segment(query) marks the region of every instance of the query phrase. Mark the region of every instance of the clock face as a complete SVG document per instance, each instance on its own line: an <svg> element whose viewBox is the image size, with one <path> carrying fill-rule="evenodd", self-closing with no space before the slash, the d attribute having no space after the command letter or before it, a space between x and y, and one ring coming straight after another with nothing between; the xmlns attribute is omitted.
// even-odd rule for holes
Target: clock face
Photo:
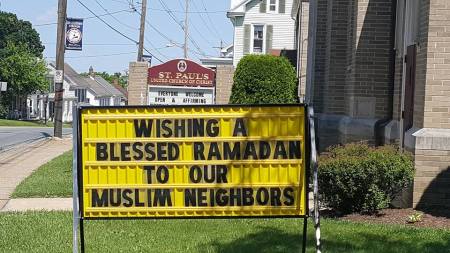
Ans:
<svg viewBox="0 0 450 253"><path fill-rule="evenodd" d="M68 42L73 43L75 44L80 42L82 37L80 30L76 28L73 28L69 30L66 35Z"/></svg>

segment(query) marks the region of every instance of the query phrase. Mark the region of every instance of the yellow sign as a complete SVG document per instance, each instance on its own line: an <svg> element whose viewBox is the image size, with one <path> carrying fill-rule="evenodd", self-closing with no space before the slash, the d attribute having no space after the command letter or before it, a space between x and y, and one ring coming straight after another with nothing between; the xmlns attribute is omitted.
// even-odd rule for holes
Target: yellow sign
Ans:
<svg viewBox="0 0 450 253"><path fill-rule="evenodd" d="M305 107L301 105L284 105L282 106L190 106L158 107L118 107L112 108L90 107L81 108L81 144L79 148L81 155L81 214L85 218L148 217L160 218L174 217L279 216L299 217L306 215L306 204Z"/></svg>

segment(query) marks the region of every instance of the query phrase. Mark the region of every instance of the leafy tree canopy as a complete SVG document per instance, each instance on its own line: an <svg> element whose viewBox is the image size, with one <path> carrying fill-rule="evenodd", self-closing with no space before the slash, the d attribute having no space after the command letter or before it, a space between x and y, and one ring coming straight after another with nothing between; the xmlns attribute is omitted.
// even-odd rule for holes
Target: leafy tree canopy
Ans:
<svg viewBox="0 0 450 253"><path fill-rule="evenodd" d="M39 34L32 26L30 22L18 19L16 15L12 13L0 12L0 49L5 48L8 43L12 43L16 45L20 44L24 46L28 52L37 57L42 57L42 53L45 47L41 43Z"/></svg>
<svg viewBox="0 0 450 253"><path fill-rule="evenodd" d="M35 55L28 51L26 45L16 45L12 42L8 42L5 48L0 49L0 76L2 80L8 82L8 89L7 93L10 95L27 95L37 91L44 91L48 90L49 83L46 78L48 71L45 62L41 59L36 57Z"/></svg>
<svg viewBox="0 0 450 253"><path fill-rule="evenodd" d="M118 72L113 73L115 74L110 74L104 71L102 72L95 72L95 75L100 76L110 83L114 83L114 80L118 80L119 84L120 85L124 88L128 87L127 86L128 80L128 75L122 75L122 73ZM83 73L80 75L87 76L90 74L85 72Z"/></svg>
<svg viewBox="0 0 450 253"><path fill-rule="evenodd" d="M297 96L297 79L295 71L292 65L287 58L268 55L247 55L241 59L236 69L234 76L234 82L232 88L232 93L230 99L230 103L235 104L262 104L285 103L295 103L298 101Z"/></svg>

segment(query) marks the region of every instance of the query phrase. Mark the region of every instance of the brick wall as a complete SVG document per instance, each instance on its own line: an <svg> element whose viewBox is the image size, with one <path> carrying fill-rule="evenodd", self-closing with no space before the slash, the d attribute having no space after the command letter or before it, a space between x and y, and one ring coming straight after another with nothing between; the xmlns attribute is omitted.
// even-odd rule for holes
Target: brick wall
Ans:
<svg viewBox="0 0 450 253"><path fill-rule="evenodd" d="M426 66L427 70L426 75L426 85L424 94L416 94L416 96L425 96L425 100L423 126L427 128L441 128L450 129L450 18L450 1L446 0L431 0L430 5L428 29L428 42L426 46L428 52Z"/></svg>
<svg viewBox="0 0 450 253"><path fill-rule="evenodd" d="M413 202L413 206L419 208L447 208L447 211L450 207L450 150L440 150L427 149L423 150L415 150L415 164L416 170L414 182Z"/></svg>
<svg viewBox="0 0 450 253"><path fill-rule="evenodd" d="M318 0L318 21L317 34L314 100L316 111L320 113L344 115L355 117L390 118L392 88L391 63L393 43L392 38L393 17L392 12L392 0L360 0L356 1L350 0L336 0L332 1ZM374 107L367 112L361 113L365 107ZM360 106L360 110L354 109Z"/></svg>
<svg viewBox="0 0 450 253"><path fill-rule="evenodd" d="M147 80L148 78L148 69L149 67L147 62L131 62L129 65L129 70L128 93L128 105L142 105L147 104L148 88Z"/></svg>
<svg viewBox="0 0 450 253"><path fill-rule="evenodd" d="M216 69L216 104L228 104L230 98L232 86L233 85L234 67L231 65L218 65Z"/></svg>

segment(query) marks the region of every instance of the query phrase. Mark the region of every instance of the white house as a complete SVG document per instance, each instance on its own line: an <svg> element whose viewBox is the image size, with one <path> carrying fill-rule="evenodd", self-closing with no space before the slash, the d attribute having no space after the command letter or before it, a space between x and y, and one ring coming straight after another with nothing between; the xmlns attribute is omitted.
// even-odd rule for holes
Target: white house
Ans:
<svg viewBox="0 0 450 253"><path fill-rule="evenodd" d="M54 105L55 89L54 85L55 65L54 61L47 64L48 73L47 78L50 88L48 93L38 93L28 96L27 102L28 112L27 119L48 120L53 120L54 114ZM73 81L69 75L66 72L64 76L63 87L64 91L63 96L63 108L62 121L67 122L72 121L72 108L73 104L77 99L74 91L69 88L73 85ZM72 69L66 63L65 68L65 73L68 68Z"/></svg>
<svg viewBox="0 0 450 253"><path fill-rule="evenodd" d="M68 122L72 121L72 107L74 103L97 106L104 106L113 105L117 106L125 104L126 95L117 88L99 76L95 76L92 70L87 78L79 74L69 65L65 63L64 70L64 81L63 85L64 89L63 98L63 113L62 122ZM50 92L42 94L41 93L30 95L27 102L28 108L28 119L44 120L46 119L52 121L54 117L54 82L55 64L51 62L46 65L49 71L48 78L50 85Z"/></svg>
<svg viewBox="0 0 450 253"><path fill-rule="evenodd" d="M234 43L233 48L234 54L233 61L233 65L236 66L242 57L247 54L259 54L270 53L274 50L295 50L295 21L291 15L294 0L231 0L231 7L227 14L234 26Z"/></svg>

